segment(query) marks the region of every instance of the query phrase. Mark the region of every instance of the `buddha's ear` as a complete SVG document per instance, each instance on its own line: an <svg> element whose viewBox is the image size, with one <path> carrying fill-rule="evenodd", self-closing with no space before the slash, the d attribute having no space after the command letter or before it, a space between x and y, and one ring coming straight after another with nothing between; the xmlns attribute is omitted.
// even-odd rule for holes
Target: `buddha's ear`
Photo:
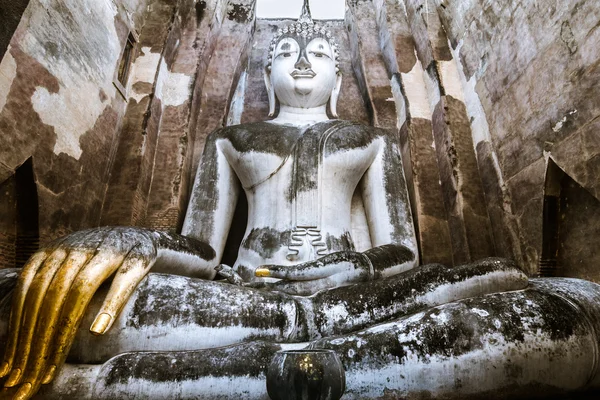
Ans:
<svg viewBox="0 0 600 400"><path fill-rule="evenodd" d="M271 75L270 66L265 67L264 78L269 100L269 112L268 116L272 118L275 114L276 108L276 98L274 88L271 81Z"/></svg>
<svg viewBox="0 0 600 400"><path fill-rule="evenodd" d="M329 103L331 116L335 118L338 118L337 109L337 103L341 89L342 79L342 74L338 72L337 77L336 84L332 92Z"/></svg>

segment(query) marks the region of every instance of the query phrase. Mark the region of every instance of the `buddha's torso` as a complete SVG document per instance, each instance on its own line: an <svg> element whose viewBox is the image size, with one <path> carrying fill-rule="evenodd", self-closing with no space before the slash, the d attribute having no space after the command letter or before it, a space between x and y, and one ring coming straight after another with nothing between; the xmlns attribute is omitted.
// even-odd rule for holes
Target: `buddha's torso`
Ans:
<svg viewBox="0 0 600 400"><path fill-rule="evenodd" d="M251 272L258 266L267 264L290 265L313 260L325 254L343 250L355 250L351 234L351 209L352 197L362 177L377 155L381 145L381 131L373 128L341 121L328 121L305 128L278 125L273 123L261 123L230 127L223 130L216 143L239 179L248 199L248 224L235 267L244 278L250 279Z"/></svg>

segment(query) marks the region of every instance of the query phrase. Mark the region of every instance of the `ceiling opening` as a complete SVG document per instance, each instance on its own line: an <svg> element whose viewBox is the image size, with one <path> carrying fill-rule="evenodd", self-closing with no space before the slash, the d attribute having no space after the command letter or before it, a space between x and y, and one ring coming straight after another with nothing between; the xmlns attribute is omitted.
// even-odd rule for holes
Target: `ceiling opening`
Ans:
<svg viewBox="0 0 600 400"><path fill-rule="evenodd" d="M257 17L264 19L299 18L303 3L303 0L257 0ZM329 0L325 1L317 0L310 1L311 11L314 19L344 19L345 13L345 0Z"/></svg>

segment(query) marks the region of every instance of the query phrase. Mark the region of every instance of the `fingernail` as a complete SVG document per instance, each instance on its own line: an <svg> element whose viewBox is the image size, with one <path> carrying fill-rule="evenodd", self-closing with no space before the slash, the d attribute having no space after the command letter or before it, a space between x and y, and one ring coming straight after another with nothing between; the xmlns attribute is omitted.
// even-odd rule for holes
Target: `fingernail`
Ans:
<svg viewBox="0 0 600 400"><path fill-rule="evenodd" d="M44 385L48 384L53 381L55 377L56 369L57 369L55 365L52 365L47 368L43 378L42 383Z"/></svg>
<svg viewBox="0 0 600 400"><path fill-rule="evenodd" d="M10 371L10 365L6 362L4 362L0 368L0 378L6 376Z"/></svg>
<svg viewBox="0 0 600 400"><path fill-rule="evenodd" d="M28 399L30 394L32 390L32 384L30 383L24 383L19 389L13 398L13 400L24 400Z"/></svg>
<svg viewBox="0 0 600 400"><path fill-rule="evenodd" d="M90 329L91 333L97 335L103 335L108 329L112 322L112 316L106 313L101 313L95 320Z"/></svg>
<svg viewBox="0 0 600 400"><path fill-rule="evenodd" d="M262 268L260 268L255 271L255 276L258 277L270 277L271 275L271 271L268 269Z"/></svg>
<svg viewBox="0 0 600 400"><path fill-rule="evenodd" d="M21 377L22 372L20 368L15 368L11 373L8 379L3 386L8 387L12 387L16 386L19 382Z"/></svg>

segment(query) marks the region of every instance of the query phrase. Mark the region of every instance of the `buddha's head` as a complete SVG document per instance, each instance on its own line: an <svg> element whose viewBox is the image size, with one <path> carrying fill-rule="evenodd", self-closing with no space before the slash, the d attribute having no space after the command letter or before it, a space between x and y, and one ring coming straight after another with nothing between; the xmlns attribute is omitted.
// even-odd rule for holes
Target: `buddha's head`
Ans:
<svg viewBox="0 0 600 400"><path fill-rule="evenodd" d="M329 111L333 117L337 117L337 102L342 80L342 76L339 69L337 45L330 32L324 27L314 23L311 18L308 0L305 0L302 15L298 21L284 28L279 30L271 43L268 60L265 70L265 82L268 90L270 107L269 116L274 116L276 108L277 101L286 106L308 109L323 106L329 102Z"/></svg>

